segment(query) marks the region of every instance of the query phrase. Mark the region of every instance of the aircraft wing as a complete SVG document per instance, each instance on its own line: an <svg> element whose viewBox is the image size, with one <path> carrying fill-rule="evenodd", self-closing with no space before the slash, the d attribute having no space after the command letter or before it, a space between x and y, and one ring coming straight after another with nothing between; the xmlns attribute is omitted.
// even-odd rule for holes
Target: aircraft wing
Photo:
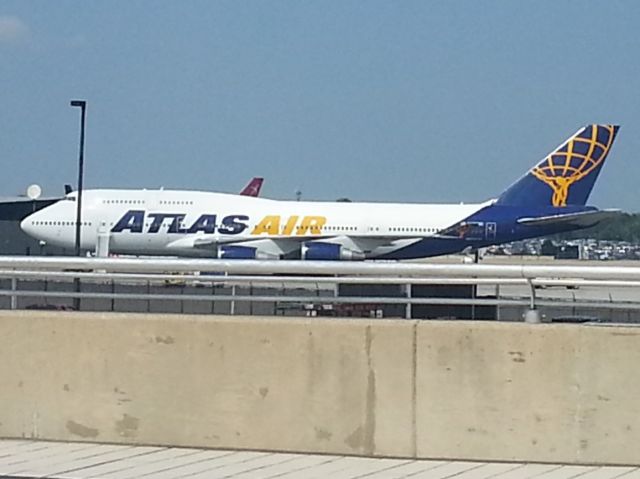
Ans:
<svg viewBox="0 0 640 479"><path fill-rule="evenodd" d="M254 238L236 238L217 235L205 235L196 234L190 235L178 239L168 244L166 247L176 249L196 248L205 249L210 248L214 249L220 245L229 244L237 244L256 241Z"/></svg>
<svg viewBox="0 0 640 479"><path fill-rule="evenodd" d="M596 225L602 221L608 219L613 218L623 213L619 210L608 209L606 210L600 210L547 216L541 217L521 218L516 221L520 224L531 226L541 226L564 225L584 228Z"/></svg>
<svg viewBox="0 0 640 479"><path fill-rule="evenodd" d="M252 248L257 253L256 257L267 259L274 259L306 251L310 248L337 248L341 255L347 257L365 257L367 253L379 247L387 246L393 248L405 246L421 238L396 238L382 237L376 238L352 236L297 236L277 238L235 238L216 236L193 235L181 238L167 245L169 249L180 250L188 249L217 251L223 257L236 254L240 255Z"/></svg>

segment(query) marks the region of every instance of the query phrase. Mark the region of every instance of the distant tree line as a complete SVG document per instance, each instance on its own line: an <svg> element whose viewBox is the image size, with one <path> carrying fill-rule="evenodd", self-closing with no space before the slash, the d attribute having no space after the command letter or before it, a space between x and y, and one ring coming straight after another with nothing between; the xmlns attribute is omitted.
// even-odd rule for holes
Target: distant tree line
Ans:
<svg viewBox="0 0 640 479"><path fill-rule="evenodd" d="M625 241L633 243L640 243L640 214L622 214L614 218L605 221L591 228L565 233L554 236L554 239L560 240L583 239L609 240L612 241Z"/></svg>

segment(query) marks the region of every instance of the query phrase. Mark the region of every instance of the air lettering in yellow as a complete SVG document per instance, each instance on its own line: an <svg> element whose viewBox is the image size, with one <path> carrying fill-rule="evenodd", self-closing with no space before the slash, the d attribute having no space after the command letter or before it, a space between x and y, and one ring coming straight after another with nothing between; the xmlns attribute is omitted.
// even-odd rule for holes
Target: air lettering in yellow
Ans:
<svg viewBox="0 0 640 479"><path fill-rule="evenodd" d="M256 235L264 234L276 236L278 235L280 228L280 215L268 215L263 218L254 228L251 234Z"/></svg>
<svg viewBox="0 0 640 479"><path fill-rule="evenodd" d="M282 234L286 236L291 235L298 221L299 217L300 216L294 215L290 216L288 220L283 229Z"/></svg>
<svg viewBox="0 0 640 479"><path fill-rule="evenodd" d="M308 231L312 234L321 234L322 227L326 224L326 217L320 216L305 216L302 220L297 232L299 236L307 234Z"/></svg>
<svg viewBox="0 0 640 479"><path fill-rule="evenodd" d="M303 236L309 233L313 235L317 235L322 234L322 229L326 223L327 219L323 216L307 216L301 217L297 215L289 216L286 220L281 229L281 225L284 221L280 215L267 215L255 226L251 233L252 235L287 236L295 235L299 236Z"/></svg>

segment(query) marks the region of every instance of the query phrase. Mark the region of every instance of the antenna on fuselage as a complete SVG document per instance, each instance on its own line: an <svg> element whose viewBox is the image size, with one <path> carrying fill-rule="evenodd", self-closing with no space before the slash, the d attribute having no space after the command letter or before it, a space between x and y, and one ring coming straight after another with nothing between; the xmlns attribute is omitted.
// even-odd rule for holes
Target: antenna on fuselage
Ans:
<svg viewBox="0 0 640 479"><path fill-rule="evenodd" d="M302 196L302 192L298 187L295 191L296 201L300 201Z"/></svg>

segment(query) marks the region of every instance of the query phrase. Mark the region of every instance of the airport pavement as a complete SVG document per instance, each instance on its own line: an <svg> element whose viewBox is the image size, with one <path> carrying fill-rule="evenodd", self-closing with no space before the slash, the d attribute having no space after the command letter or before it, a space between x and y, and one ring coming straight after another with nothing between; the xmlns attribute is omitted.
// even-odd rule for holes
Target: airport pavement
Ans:
<svg viewBox="0 0 640 479"><path fill-rule="evenodd" d="M68 443L24 440L0 440L0 477L79 479L97 478L118 479L147 477L155 479L196 478L266 479L271 478L291 479L295 478L376 479L424 478L433 479L453 478L458 479L566 479L570 478L591 479L640 479L640 467L609 467L544 464L468 462L460 461L364 458L328 455L301 454L140 446L128 446L86 443Z"/></svg>

